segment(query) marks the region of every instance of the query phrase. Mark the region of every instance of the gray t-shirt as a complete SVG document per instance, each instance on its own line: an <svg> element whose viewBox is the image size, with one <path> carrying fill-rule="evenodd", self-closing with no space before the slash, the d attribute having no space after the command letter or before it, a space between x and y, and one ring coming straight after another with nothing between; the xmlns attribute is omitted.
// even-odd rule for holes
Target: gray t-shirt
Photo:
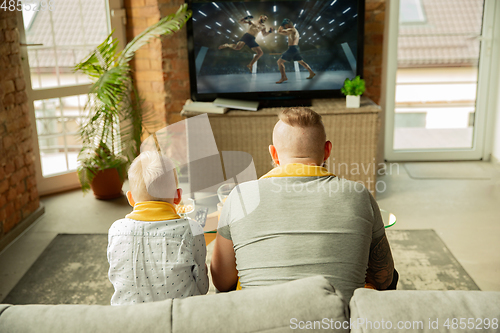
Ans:
<svg viewBox="0 0 500 333"><path fill-rule="evenodd" d="M313 275L324 275L342 295L349 299L355 289L364 286L370 246L372 239L382 236L385 232L383 223L378 206L370 192L361 184L331 176L322 177L273 177L241 184L233 190L224 204L219 223L218 233L225 238L233 241L241 287L245 288L270 285L294 280Z"/></svg>

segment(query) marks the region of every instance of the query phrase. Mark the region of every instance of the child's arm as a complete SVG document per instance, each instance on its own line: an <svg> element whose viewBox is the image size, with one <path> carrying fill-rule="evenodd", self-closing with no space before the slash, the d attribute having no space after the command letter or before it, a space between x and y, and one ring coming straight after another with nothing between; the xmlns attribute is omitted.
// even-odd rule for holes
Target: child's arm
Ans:
<svg viewBox="0 0 500 333"><path fill-rule="evenodd" d="M209 287L209 282L207 273L206 258L206 245L204 235L205 234L201 234L194 237L193 251L194 259L196 263L197 267L193 271L194 278L197 284L198 289L201 295L207 294Z"/></svg>

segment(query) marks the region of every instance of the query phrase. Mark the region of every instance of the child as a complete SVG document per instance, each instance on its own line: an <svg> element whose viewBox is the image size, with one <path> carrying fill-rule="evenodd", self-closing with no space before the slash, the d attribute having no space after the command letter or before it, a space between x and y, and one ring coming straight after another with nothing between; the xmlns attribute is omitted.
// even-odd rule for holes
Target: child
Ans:
<svg viewBox="0 0 500 333"><path fill-rule="evenodd" d="M132 213L114 223L109 230L107 255L110 266L108 275L115 291L111 299L111 305L129 304L158 301L170 298L175 298L206 294L209 286L206 265L206 246L202 228L198 223L190 219L180 217L176 212L175 205L180 203L182 190L178 188L177 176L172 161L156 152L147 151L140 154L133 162L128 172L130 188L126 195L129 203L134 208Z"/></svg>

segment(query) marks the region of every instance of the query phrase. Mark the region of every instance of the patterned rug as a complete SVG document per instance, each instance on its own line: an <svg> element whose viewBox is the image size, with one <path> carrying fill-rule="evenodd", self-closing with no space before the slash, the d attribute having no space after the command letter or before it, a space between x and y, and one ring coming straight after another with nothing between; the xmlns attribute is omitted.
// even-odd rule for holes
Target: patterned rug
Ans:
<svg viewBox="0 0 500 333"><path fill-rule="evenodd" d="M107 278L108 264L106 256L107 234L59 234L49 245L18 283L2 302L10 304L95 304L108 305L114 289ZM387 234L391 245L396 267L400 275L398 289L411 290L479 290L476 284L453 256L439 237L433 230L388 230ZM207 265L209 265L214 242L207 246ZM211 283L209 293L214 293L215 289Z"/></svg>

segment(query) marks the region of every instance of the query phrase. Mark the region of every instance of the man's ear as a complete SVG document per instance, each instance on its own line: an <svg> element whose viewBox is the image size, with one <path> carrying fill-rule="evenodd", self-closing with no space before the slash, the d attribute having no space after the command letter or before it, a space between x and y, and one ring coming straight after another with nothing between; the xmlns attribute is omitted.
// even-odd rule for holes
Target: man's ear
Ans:
<svg viewBox="0 0 500 333"><path fill-rule="evenodd" d="M279 165L279 162L278 153L274 145L269 145L269 152L273 160L276 165Z"/></svg>
<svg viewBox="0 0 500 333"><path fill-rule="evenodd" d="M126 194L126 196L130 206L134 207L135 206L135 202L132 196L132 195L131 191L127 191Z"/></svg>
<svg viewBox="0 0 500 333"><path fill-rule="evenodd" d="M324 149L324 161L326 161L330 156L332 148L332 143L330 141L326 141Z"/></svg>
<svg viewBox="0 0 500 333"><path fill-rule="evenodd" d="M179 187L176 191L176 196L173 201L174 204L176 205L180 203L182 198L182 189L180 188Z"/></svg>

